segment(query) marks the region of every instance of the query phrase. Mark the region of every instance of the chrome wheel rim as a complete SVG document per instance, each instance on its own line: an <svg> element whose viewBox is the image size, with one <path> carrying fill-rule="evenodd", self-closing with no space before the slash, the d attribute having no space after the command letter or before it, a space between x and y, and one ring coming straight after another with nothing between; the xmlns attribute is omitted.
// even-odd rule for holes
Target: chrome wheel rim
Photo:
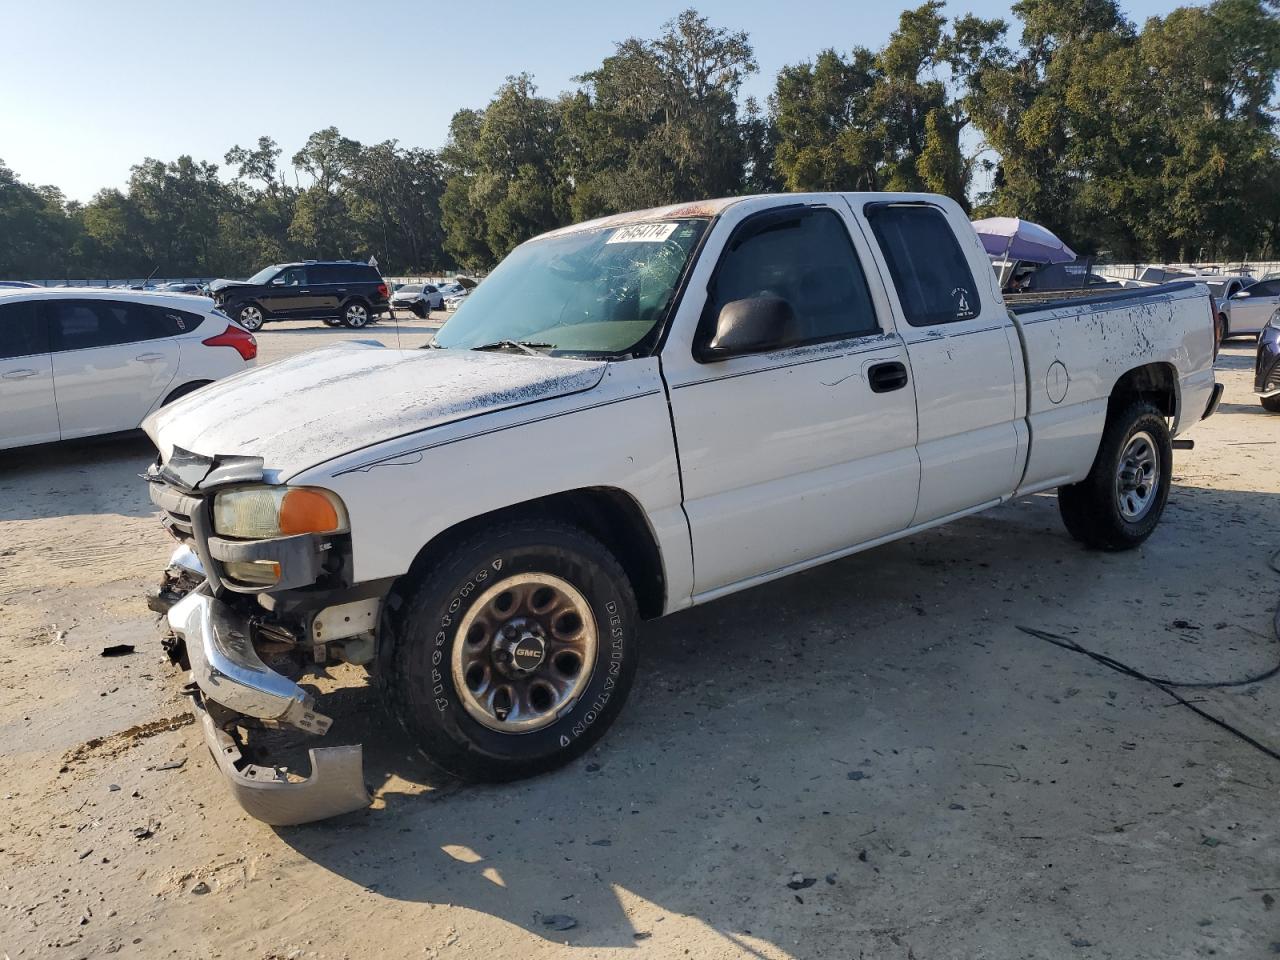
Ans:
<svg viewBox="0 0 1280 960"><path fill-rule="evenodd" d="M353 327L360 327L364 326L367 320L367 312L362 306L356 305L348 306L346 317L348 324Z"/></svg>
<svg viewBox="0 0 1280 960"><path fill-rule="evenodd" d="M598 626L584 595L568 582L551 574L534 573L509 576L485 590L470 607L458 627L451 658L452 680L467 714L490 729L506 733L530 733L553 723L575 702L589 683L598 650Z"/></svg>
<svg viewBox="0 0 1280 960"><path fill-rule="evenodd" d="M1121 455L1116 475L1116 494L1120 511L1125 520L1132 522L1142 519L1150 510L1155 500L1160 478L1159 460L1156 443L1151 434L1141 430L1130 438Z"/></svg>
<svg viewBox="0 0 1280 960"><path fill-rule="evenodd" d="M262 324L262 316L261 311L254 307L248 307L240 312L240 323L247 329L253 331L258 329Z"/></svg>

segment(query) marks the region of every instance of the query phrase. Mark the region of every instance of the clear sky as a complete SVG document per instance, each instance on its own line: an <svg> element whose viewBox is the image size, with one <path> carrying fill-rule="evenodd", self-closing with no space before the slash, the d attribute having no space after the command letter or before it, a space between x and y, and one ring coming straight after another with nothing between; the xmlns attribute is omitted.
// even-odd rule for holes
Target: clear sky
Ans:
<svg viewBox="0 0 1280 960"><path fill-rule="evenodd" d="M656 37L662 24L691 3L685 0L621 3L602 0L419 2L412 0L263 0L0 0L0 159L27 182L59 185L72 199L87 200L101 186L124 186L131 166L147 156L169 161L184 153L220 164L227 149L270 134L285 149L285 162L313 130L335 124L345 136L369 143L393 138L408 146L440 147L455 109L483 106L506 75L528 70L547 96L572 87L572 77L596 65L626 36ZM694 5L716 25L750 32L761 70L744 88L764 103L780 66L810 58L823 47L881 46L907 3L855 0L704 0ZM1007 1L950 0L947 12L1009 17ZM1121 0L1126 13L1137 22L1178 6L1171 0Z"/></svg>

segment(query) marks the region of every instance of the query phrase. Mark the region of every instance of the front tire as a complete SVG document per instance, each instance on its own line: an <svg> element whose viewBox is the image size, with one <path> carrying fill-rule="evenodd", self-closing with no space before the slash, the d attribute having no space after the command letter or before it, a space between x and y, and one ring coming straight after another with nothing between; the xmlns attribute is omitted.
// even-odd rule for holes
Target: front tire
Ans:
<svg viewBox="0 0 1280 960"><path fill-rule="evenodd" d="M1089 476L1078 483L1060 487L1058 491L1059 510L1067 530L1074 538L1092 548L1106 550L1132 549L1147 539L1158 524L1167 500L1172 472L1172 447L1167 420L1152 403L1136 399L1108 420Z"/></svg>
<svg viewBox="0 0 1280 960"><path fill-rule="evenodd" d="M553 521L524 521L493 528L457 546L423 574L401 609L388 620L388 633L382 638L378 673L388 707L428 759L450 773L472 781L505 781L546 772L577 758L601 737L621 710L633 679L637 661L635 600L629 581L617 560L602 544L577 528Z"/></svg>
<svg viewBox="0 0 1280 960"><path fill-rule="evenodd" d="M370 321L370 316L368 308L363 302L353 301L346 304L343 309L342 323L349 328L358 329L365 327Z"/></svg>
<svg viewBox="0 0 1280 960"><path fill-rule="evenodd" d="M265 316L261 308L254 304L246 304L238 310L236 318L240 325L250 332L256 332L261 329L265 321Z"/></svg>

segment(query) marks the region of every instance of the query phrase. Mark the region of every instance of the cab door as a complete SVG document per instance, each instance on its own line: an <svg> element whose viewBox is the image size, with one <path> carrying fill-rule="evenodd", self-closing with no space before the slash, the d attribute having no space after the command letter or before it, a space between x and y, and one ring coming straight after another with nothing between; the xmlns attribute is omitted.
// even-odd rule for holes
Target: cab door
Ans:
<svg viewBox="0 0 1280 960"><path fill-rule="evenodd" d="M882 291L868 283L865 240L853 232L847 210L823 204L791 203L747 215L728 234L721 250L702 253L718 258L701 300L692 296L696 273L680 309L701 309L700 320L679 324L677 329L697 328L692 344L669 340L661 353L680 458L685 510L692 535L695 598L703 599L742 584L798 569L906 528L915 509L919 469L915 448L916 414L905 345L893 329ZM710 357L704 351L726 304L763 298L786 300L791 315L777 345L767 351L727 357Z"/></svg>
<svg viewBox="0 0 1280 960"><path fill-rule="evenodd" d="M260 298L263 305L271 316L279 318L309 317L315 313L320 298L309 285L310 279L307 268L300 266L293 266L283 270L266 285Z"/></svg>
<svg viewBox="0 0 1280 960"><path fill-rule="evenodd" d="M0 303L0 449L59 440L59 429L47 325L41 316L34 300Z"/></svg>
<svg viewBox="0 0 1280 960"><path fill-rule="evenodd" d="M957 229L971 230L956 206L952 218L933 202L870 202L863 207L897 303L895 308L911 365L919 424L920 492L912 526L1008 498L1016 487L1025 457L1027 434L1018 405L1026 381L1020 345L1006 308L993 293L993 283L979 285L974 275L990 280L991 270L975 238L967 251L957 239Z"/></svg>
<svg viewBox="0 0 1280 960"><path fill-rule="evenodd" d="M159 310L129 300L51 299L41 301L52 339L54 384L62 439L134 429L164 396L178 369L179 349Z"/></svg>

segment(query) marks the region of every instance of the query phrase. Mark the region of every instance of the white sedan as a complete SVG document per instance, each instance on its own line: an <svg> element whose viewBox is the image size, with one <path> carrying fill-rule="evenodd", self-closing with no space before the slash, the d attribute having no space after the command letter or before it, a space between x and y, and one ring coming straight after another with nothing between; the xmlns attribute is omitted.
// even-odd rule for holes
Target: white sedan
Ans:
<svg viewBox="0 0 1280 960"><path fill-rule="evenodd" d="M252 366L257 355L257 340L201 296L76 288L24 289L0 289L0 449L136 429L151 411L200 387Z"/></svg>

